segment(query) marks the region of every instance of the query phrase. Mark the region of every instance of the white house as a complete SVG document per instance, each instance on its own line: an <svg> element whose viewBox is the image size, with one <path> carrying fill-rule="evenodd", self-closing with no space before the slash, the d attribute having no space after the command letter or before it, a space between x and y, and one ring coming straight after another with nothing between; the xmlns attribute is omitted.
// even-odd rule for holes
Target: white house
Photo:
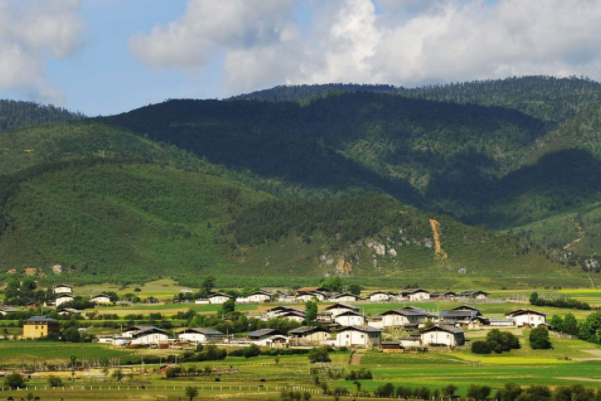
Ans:
<svg viewBox="0 0 601 401"><path fill-rule="evenodd" d="M458 297L470 298L477 299L487 299L489 293L482 291L477 291L472 290L468 291L464 291L458 294Z"/></svg>
<svg viewBox="0 0 601 401"><path fill-rule="evenodd" d="M360 301L365 299L353 294L347 293L342 293L334 296L330 298L332 300L338 302L355 302Z"/></svg>
<svg viewBox="0 0 601 401"><path fill-rule="evenodd" d="M312 291L308 292L300 292L295 298L297 302L305 302L316 299L318 301L323 301L327 298L327 294L321 292L315 291Z"/></svg>
<svg viewBox="0 0 601 401"><path fill-rule="evenodd" d="M211 293L208 299L210 304L222 304L232 298L230 295L217 292Z"/></svg>
<svg viewBox="0 0 601 401"><path fill-rule="evenodd" d="M276 306L265 311L265 313L262 318L265 320L275 318L284 313L290 311L294 311L302 313L306 313L303 310L291 307L285 306Z"/></svg>
<svg viewBox="0 0 601 401"><path fill-rule="evenodd" d="M11 313L18 312L16 311L18 310L11 306L0 306L0 315L5 316L6 314Z"/></svg>
<svg viewBox="0 0 601 401"><path fill-rule="evenodd" d="M359 312L360 308L355 306L343 304L344 303L336 303L325 308L325 311L330 312L332 316L336 316L340 314L349 311Z"/></svg>
<svg viewBox="0 0 601 401"><path fill-rule="evenodd" d="M342 326L360 326L365 324L365 316L361 314L354 311L347 311L334 316L334 321Z"/></svg>
<svg viewBox="0 0 601 401"><path fill-rule="evenodd" d="M64 284L59 284L53 287L53 293L57 294L62 293L66 293L71 294L73 291L71 286Z"/></svg>
<svg viewBox="0 0 601 401"><path fill-rule="evenodd" d="M252 332L247 335L247 339L252 343L258 346L261 346L275 348L287 348L288 344L288 338L285 333L275 329L261 329L256 331Z"/></svg>
<svg viewBox="0 0 601 401"><path fill-rule="evenodd" d="M129 336L131 339L131 344L137 344L144 345L157 344L155 345L168 343L169 337L166 331L156 327L152 326L147 326L135 331L129 332L128 338Z"/></svg>
<svg viewBox="0 0 601 401"><path fill-rule="evenodd" d="M283 318L295 321L300 323L306 320L306 313L303 311L288 310L276 316L276 318Z"/></svg>
<svg viewBox="0 0 601 401"><path fill-rule="evenodd" d="M425 324L427 320L431 320L436 319L436 315L420 308L406 307L406 308L394 310L390 310L377 315L377 317L381 317L382 323L381 322L382 328L392 328L410 325L421 325Z"/></svg>
<svg viewBox="0 0 601 401"><path fill-rule="evenodd" d="M451 347L460 346L465 343L464 331L451 326L433 326L422 331L421 340L423 346L447 346Z"/></svg>
<svg viewBox="0 0 601 401"><path fill-rule="evenodd" d="M263 303L270 302L272 294L271 292L263 290L259 290L252 293L245 297L240 297L236 299L236 303Z"/></svg>
<svg viewBox="0 0 601 401"><path fill-rule="evenodd" d="M68 302L72 301L76 298L75 297L69 294L64 293L64 294L58 296L55 300L55 306L58 307L62 304Z"/></svg>
<svg viewBox="0 0 601 401"><path fill-rule="evenodd" d="M454 300L457 296L456 292L450 291L437 291L435 292L431 292L430 295L430 299L443 300Z"/></svg>
<svg viewBox="0 0 601 401"><path fill-rule="evenodd" d="M98 304L111 304L111 301L109 296L102 294L94 296L89 300L92 302Z"/></svg>
<svg viewBox="0 0 601 401"><path fill-rule="evenodd" d="M414 302L428 300L430 299L430 294L428 291L418 288L416 289L407 289L399 291L399 299Z"/></svg>
<svg viewBox="0 0 601 401"><path fill-rule="evenodd" d="M514 320L517 327L527 327L534 328L542 324L546 324L546 314L538 311L527 309L520 309L507 313L505 316Z"/></svg>
<svg viewBox="0 0 601 401"><path fill-rule="evenodd" d="M331 337L328 330L324 328L316 326L303 326L296 329L289 331L290 339L290 343L293 345L302 345L319 344L325 341L329 341Z"/></svg>
<svg viewBox="0 0 601 401"><path fill-rule="evenodd" d="M340 329L337 333L335 343L337 347L363 347L370 348L379 347L381 343L382 330L369 326L351 326Z"/></svg>
<svg viewBox="0 0 601 401"><path fill-rule="evenodd" d="M190 328L182 331L178 333L178 340L183 341L188 341L197 344L204 344L210 342L214 342L222 340L224 338L224 334L222 332L209 328Z"/></svg>
<svg viewBox="0 0 601 401"><path fill-rule="evenodd" d="M77 315L82 313L82 311L72 308L62 308L57 310L57 313L62 316L67 315L72 315L70 314Z"/></svg>
<svg viewBox="0 0 601 401"><path fill-rule="evenodd" d="M390 301L393 296L390 292L382 291L377 291L368 295L368 299L373 302L386 302Z"/></svg>

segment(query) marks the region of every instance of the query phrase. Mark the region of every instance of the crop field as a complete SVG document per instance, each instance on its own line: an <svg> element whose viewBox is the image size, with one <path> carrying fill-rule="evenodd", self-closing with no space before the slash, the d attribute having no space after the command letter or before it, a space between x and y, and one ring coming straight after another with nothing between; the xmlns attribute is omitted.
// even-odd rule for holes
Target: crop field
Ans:
<svg viewBox="0 0 601 401"><path fill-rule="evenodd" d="M538 385L554 386L572 384L581 384L587 387L601 387L601 347L581 341L552 337L553 350L531 350L525 337L528 331L513 330L520 339L521 348L501 355L474 355L467 347L452 352L432 351L424 353L390 354L373 351L362 352L359 364L350 365L350 352L341 351L330 354L332 361L330 366L348 372L362 368L369 369L374 375L373 380L361 380L361 388L372 392L378 387L388 382L413 388L426 386L432 390L451 384L458 386L458 394L464 396L470 384L490 385L494 390L511 381L523 386ZM181 368L198 370L208 367L212 369L236 369L231 373L213 373L207 376L185 376L169 380L157 372L158 365L132 366L133 375L118 382L94 369L76 371L74 383L69 382L71 372L54 373L64 379L64 388L50 389L47 383L48 372L34 373L28 383L29 391L45 399L82 400L121 399L160 400L184 398L184 387L191 385L200 388L199 400L217 399L248 400L278 400L280 389L285 386L306 389L314 400L331 400L332 396L324 396L315 384L306 355L281 355L278 360L271 356L261 356L252 358L230 357L222 361L187 363L181 364ZM171 350L129 350L98 344L72 344L41 342L0 342L0 360L18 362L25 358L45 359L47 363L66 363L70 355L76 355L78 359L108 357L113 358L162 354L166 356L178 352ZM331 389L343 387L354 393L357 387L353 382L320 374L319 380ZM469 338L474 339L483 335L484 331L469 331ZM24 397L23 390L16 395Z"/></svg>

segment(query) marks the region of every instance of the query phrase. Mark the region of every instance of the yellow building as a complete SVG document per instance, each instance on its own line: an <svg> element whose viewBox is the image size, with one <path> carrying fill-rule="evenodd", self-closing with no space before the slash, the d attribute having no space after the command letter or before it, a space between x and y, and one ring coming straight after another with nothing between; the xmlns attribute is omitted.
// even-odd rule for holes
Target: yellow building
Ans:
<svg viewBox="0 0 601 401"><path fill-rule="evenodd" d="M23 339L35 339L48 336L49 333L56 333L58 336L60 333L60 325L58 321L54 319L48 318L44 316L33 316L27 320L23 327Z"/></svg>

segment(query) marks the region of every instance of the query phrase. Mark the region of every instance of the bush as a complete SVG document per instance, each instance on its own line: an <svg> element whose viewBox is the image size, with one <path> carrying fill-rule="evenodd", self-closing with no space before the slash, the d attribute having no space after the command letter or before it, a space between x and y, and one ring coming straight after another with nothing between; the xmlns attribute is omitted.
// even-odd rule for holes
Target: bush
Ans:
<svg viewBox="0 0 601 401"><path fill-rule="evenodd" d="M553 348L549 338L549 334L547 329L543 326L539 326L531 330L529 337L531 349L548 349Z"/></svg>
<svg viewBox="0 0 601 401"><path fill-rule="evenodd" d="M472 398L476 400L477 401L482 401L487 399L490 394L492 390L489 386L484 386L472 384L468 387L467 396L468 398Z"/></svg>
<svg viewBox="0 0 601 401"><path fill-rule="evenodd" d="M23 376L18 373L12 373L7 375L6 375L4 379L4 385L12 389L23 388L25 387L25 381L23 377Z"/></svg>
<svg viewBox="0 0 601 401"><path fill-rule="evenodd" d="M362 380L371 380L373 379L373 375L371 371L364 368L359 369L361 370L355 371L351 371L349 374L345 376L345 380L349 381Z"/></svg>
<svg viewBox="0 0 601 401"><path fill-rule="evenodd" d="M516 336L509 332L502 332L498 329L494 329L489 331L486 337L486 342L492 352L499 353L509 351L512 349L519 349L520 347L519 340Z"/></svg>
<svg viewBox="0 0 601 401"><path fill-rule="evenodd" d="M65 341L72 342L77 343L75 342L80 342L81 336L77 328L73 327L72 328L66 329L63 333L63 338Z"/></svg>
<svg viewBox="0 0 601 401"><path fill-rule="evenodd" d="M395 392L395 389L393 384L391 383L387 383L381 386L380 386L374 391L374 395L378 397L389 397L387 398L394 396Z"/></svg>
<svg viewBox="0 0 601 401"><path fill-rule="evenodd" d="M491 350L487 342L485 341L476 341L472 343L471 348L472 353L477 354L490 354Z"/></svg>
<svg viewBox="0 0 601 401"><path fill-rule="evenodd" d="M330 362L331 360L329 356L328 351L329 351L327 347L316 347L312 348L308 355L308 357L311 363L320 362Z"/></svg>
<svg viewBox="0 0 601 401"><path fill-rule="evenodd" d="M62 382L61 378L54 376L49 376L48 378L48 382L51 387L61 387L63 383Z"/></svg>

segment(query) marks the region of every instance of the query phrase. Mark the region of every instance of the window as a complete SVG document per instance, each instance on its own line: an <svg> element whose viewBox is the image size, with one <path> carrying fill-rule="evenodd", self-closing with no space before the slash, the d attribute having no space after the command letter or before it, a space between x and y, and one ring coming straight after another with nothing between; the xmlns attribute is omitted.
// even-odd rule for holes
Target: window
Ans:
<svg viewBox="0 0 601 401"><path fill-rule="evenodd" d="M450 335L448 333L446 336L447 339L450 339Z"/></svg>
<svg viewBox="0 0 601 401"><path fill-rule="evenodd" d="M362 340L364 337L363 333L361 336Z"/></svg>

